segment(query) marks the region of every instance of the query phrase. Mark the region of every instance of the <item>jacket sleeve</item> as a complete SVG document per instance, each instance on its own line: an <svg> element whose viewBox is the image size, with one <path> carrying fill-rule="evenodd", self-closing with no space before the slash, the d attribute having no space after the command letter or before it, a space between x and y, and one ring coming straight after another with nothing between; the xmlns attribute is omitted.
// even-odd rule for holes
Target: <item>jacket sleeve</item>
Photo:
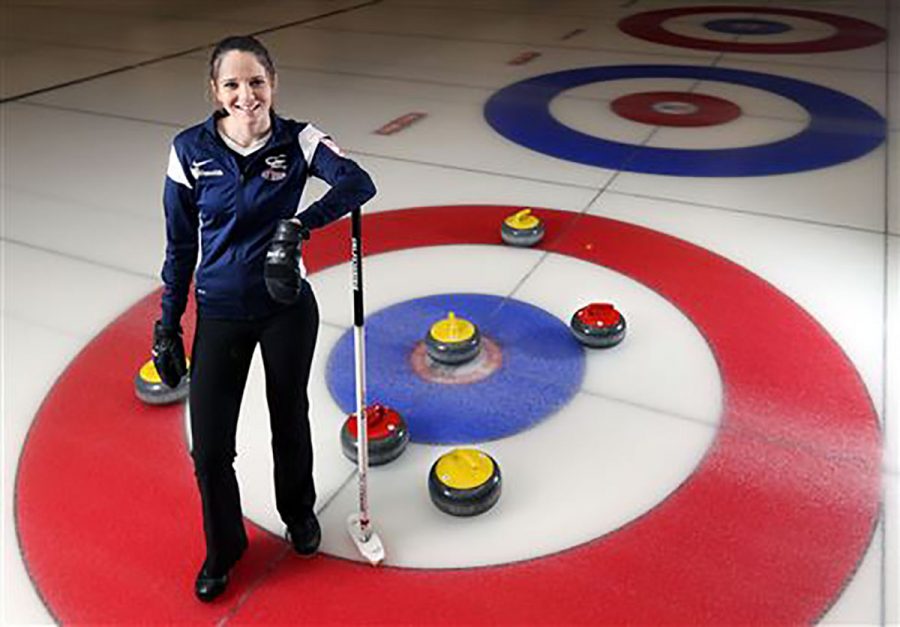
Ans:
<svg viewBox="0 0 900 627"><path fill-rule="evenodd" d="M164 285L162 300L162 323L170 327L178 327L186 307L190 285L198 255L198 231L199 215L193 193L193 187L174 144L170 152L163 197L166 226L166 253L161 275Z"/></svg>
<svg viewBox="0 0 900 627"><path fill-rule="evenodd" d="M325 134L311 124L307 124L298 135L298 140L312 175L325 181L331 186L327 193L297 214L305 226L312 229L324 226L350 212L353 208L360 207L375 195L376 190L370 175L354 161L346 157L338 146Z"/></svg>

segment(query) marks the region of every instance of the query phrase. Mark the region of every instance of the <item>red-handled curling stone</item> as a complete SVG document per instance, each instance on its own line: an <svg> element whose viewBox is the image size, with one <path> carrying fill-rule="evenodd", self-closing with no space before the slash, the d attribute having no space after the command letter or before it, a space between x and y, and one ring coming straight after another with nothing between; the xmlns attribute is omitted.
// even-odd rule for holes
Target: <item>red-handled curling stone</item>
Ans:
<svg viewBox="0 0 900 627"><path fill-rule="evenodd" d="M604 348L614 346L621 342L624 338L626 333L626 324L624 316L610 303L591 303L575 312L570 323L570 327L577 340L587 346L594 348Z"/></svg>
<svg viewBox="0 0 900 627"><path fill-rule="evenodd" d="M365 412L367 428L369 461L372 466L385 464L395 459L404 451L409 439L409 432L405 422L398 412L381 404L368 405ZM341 441L343 453L352 461L357 462L357 440L358 434L356 413L352 413L346 420L341 430Z"/></svg>

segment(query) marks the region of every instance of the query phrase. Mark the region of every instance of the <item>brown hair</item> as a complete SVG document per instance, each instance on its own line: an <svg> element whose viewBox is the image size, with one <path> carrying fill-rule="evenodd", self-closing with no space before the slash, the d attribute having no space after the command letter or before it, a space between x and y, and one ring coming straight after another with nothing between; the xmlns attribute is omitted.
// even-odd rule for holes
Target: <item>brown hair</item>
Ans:
<svg viewBox="0 0 900 627"><path fill-rule="evenodd" d="M255 38L251 36L229 36L219 42L215 47L211 55L209 65L209 78L215 83L223 55L231 51L239 51L253 54L257 60L265 69L270 78L276 75L275 66L267 49Z"/></svg>

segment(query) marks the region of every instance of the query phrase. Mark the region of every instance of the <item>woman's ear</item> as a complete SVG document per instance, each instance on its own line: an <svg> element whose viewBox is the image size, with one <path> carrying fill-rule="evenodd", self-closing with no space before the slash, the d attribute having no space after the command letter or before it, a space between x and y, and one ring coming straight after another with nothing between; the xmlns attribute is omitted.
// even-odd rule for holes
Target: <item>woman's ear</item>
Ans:
<svg viewBox="0 0 900 627"><path fill-rule="evenodd" d="M220 105L219 101L217 97L217 89L215 81L210 78L208 90L210 100L215 107Z"/></svg>

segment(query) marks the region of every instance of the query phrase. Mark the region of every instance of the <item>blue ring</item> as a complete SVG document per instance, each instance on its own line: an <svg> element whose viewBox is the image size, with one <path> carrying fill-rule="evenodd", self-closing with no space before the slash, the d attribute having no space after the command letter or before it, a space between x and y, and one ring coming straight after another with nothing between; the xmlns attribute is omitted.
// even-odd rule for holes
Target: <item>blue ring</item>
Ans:
<svg viewBox="0 0 900 627"><path fill-rule="evenodd" d="M703 26L709 30L722 33L744 35L748 36L778 34L786 32L794 29L789 25L781 22L752 18L727 18L712 20L704 23Z"/></svg>
<svg viewBox="0 0 900 627"><path fill-rule="evenodd" d="M443 294L429 296L399 303L378 311L366 319L367 403L380 402L398 411L408 424L411 440L418 443L451 444L478 442L506 437L527 429L565 405L581 387L585 368L584 350L573 337L565 323L541 309L517 300L482 294ZM503 365L488 377L474 383L447 385L422 380L412 369L409 355L434 322L446 317L448 310L475 323L483 335L500 345L503 355ZM353 364L353 330L344 334L332 349L326 369L326 379L329 390L340 408L348 414L355 411L355 380Z"/></svg>
<svg viewBox="0 0 900 627"><path fill-rule="evenodd" d="M513 84L495 93L486 103L484 113L487 122L499 133L513 142L553 157L614 170L681 176L732 177L775 175L823 168L861 157L879 146L885 138L885 120L879 113L861 101L831 89L806 82L767 74L733 69L664 65L630 65L626 66L589 67L546 74ZM577 131L560 123L550 114L549 105L552 99L569 89L596 82L647 77L663 77L701 79L737 84L766 90L791 100L804 107L811 117L809 125L798 134L773 143L739 148L698 150L649 147L603 139Z"/></svg>

